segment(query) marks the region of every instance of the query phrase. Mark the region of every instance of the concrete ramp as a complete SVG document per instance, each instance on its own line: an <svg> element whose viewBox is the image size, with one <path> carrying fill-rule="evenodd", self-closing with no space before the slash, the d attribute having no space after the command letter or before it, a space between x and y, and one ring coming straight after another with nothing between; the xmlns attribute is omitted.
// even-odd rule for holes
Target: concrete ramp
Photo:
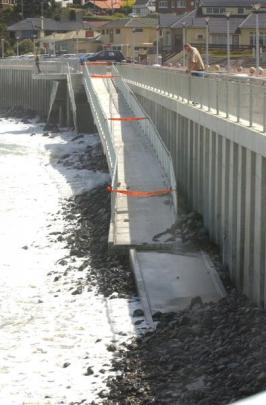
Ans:
<svg viewBox="0 0 266 405"><path fill-rule="evenodd" d="M136 102L132 94L123 87L118 85L119 78L117 76L113 79L90 76L89 70L84 71L84 81L88 99L91 104L95 120L105 151L112 150L109 166L113 181L112 198L112 216L109 237L109 245L120 250L127 250L134 247L147 250L152 249L171 248L174 241L172 229L176 221L176 211L174 201L175 190L171 190L167 174L159 160L154 148L149 139L147 129L151 130L151 124L148 118L141 109L136 113L132 107ZM157 191L168 190L166 194L149 196L143 193ZM170 168L170 155L168 161L164 160ZM115 169L112 170L114 159L116 162ZM106 151L107 161L109 155Z"/></svg>
<svg viewBox="0 0 266 405"><path fill-rule="evenodd" d="M217 301L226 295L223 285L216 271L207 255L200 251L186 250L181 247L176 253L154 252L142 252L132 249L130 252L130 260L135 276L137 286L144 310L147 322L151 325L153 324L152 315L158 312L177 312L189 306L193 298L200 297L203 302Z"/></svg>

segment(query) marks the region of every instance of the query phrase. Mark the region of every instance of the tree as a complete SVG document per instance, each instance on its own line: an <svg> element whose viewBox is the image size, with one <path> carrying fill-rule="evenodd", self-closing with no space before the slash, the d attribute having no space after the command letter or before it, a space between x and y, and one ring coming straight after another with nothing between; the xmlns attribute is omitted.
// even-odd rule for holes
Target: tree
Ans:
<svg viewBox="0 0 266 405"><path fill-rule="evenodd" d="M54 0L18 0L16 5L15 8L16 12L20 14L20 16L24 18L33 17L38 17L43 14L46 17L51 17L57 12L60 7L58 3Z"/></svg>
<svg viewBox="0 0 266 405"><path fill-rule="evenodd" d="M19 44L19 48L20 54L34 53L33 52L34 48L33 43L30 39L24 39L26 40L22 40Z"/></svg>

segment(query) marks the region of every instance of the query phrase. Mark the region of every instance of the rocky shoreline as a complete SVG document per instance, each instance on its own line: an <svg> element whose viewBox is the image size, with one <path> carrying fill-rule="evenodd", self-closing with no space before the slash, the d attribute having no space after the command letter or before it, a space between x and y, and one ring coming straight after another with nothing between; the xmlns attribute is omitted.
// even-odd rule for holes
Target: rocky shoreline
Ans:
<svg viewBox="0 0 266 405"><path fill-rule="evenodd" d="M193 300L189 308L176 314L156 314L154 318L158 325L155 331L149 331L135 338L120 345L114 344L109 347L113 354L112 369L105 371L107 388L98 393L98 401L83 400L69 404L140 405L156 404L185 405L225 405L266 389L266 314L237 292L229 280L227 269L220 264L218 248L209 242L207 233L202 224L201 217L195 213L187 213L182 216L175 233L182 237L184 243L191 243L209 253L227 290L228 295L218 303L202 304L200 299ZM105 185L66 200L60 213L65 219L67 224L65 232L50 234L50 241L54 243L63 243L70 252L68 256L60 260L60 271L53 271L48 274L54 286L55 297L59 294L58 281L74 296L93 289L105 297L130 299L136 296L136 288L127 256L118 256L109 252L107 243L110 214L110 196L106 191ZM78 168L107 172L106 163L100 147L88 147L79 157ZM71 165L71 156L66 155L57 162L66 166ZM144 321L139 309L138 318L132 322L138 325ZM48 127L43 136L57 136L48 132L54 129ZM24 121L33 116L22 116ZM69 363L65 363L63 367L68 367ZM94 371L88 369L88 375Z"/></svg>
<svg viewBox="0 0 266 405"><path fill-rule="evenodd" d="M187 405L224 405L266 389L266 314L251 303L242 295L237 292L229 281L227 272L220 263L218 249L209 242L199 214L191 213L182 216L176 232L182 236L184 243L192 243L205 250L210 254L227 289L228 295L218 303L202 304L200 299L194 299L189 308L176 314L156 314L157 328L154 332L149 332L115 348L112 370L117 375L107 378L108 390L99 393L99 401L90 404L121 405L154 404ZM84 288L96 287L99 292L108 297L129 297L136 294L134 279L129 267L128 258L109 254L107 244L110 210L110 198L104 186L68 200L63 212L69 223L66 241L71 250L71 257L90 257L79 267L80 272L86 270L86 276L83 283L72 285L72 294L80 294ZM98 153L87 151L87 161L81 158L82 167L87 166L105 169L100 149Z"/></svg>

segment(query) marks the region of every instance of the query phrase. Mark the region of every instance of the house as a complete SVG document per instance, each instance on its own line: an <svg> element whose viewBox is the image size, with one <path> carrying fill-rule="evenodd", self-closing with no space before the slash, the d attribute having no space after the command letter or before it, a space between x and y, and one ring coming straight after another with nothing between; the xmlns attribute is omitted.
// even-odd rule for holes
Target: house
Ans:
<svg viewBox="0 0 266 405"><path fill-rule="evenodd" d="M15 0L0 0L0 9L3 9L7 7L13 6L15 4Z"/></svg>
<svg viewBox="0 0 266 405"><path fill-rule="evenodd" d="M156 4L155 0L136 0L135 4L132 7L132 15L135 16L141 16L143 17L155 12L156 8Z"/></svg>
<svg viewBox="0 0 266 405"><path fill-rule="evenodd" d="M182 17L173 13L169 14L164 14L164 13L159 15L160 37L160 53L162 53L164 57L168 54L173 52L174 48L174 39L172 26Z"/></svg>
<svg viewBox="0 0 266 405"><path fill-rule="evenodd" d="M148 60L148 54L155 53L157 30L159 22L158 18L144 17L135 17L131 18L125 18L112 21L102 26L102 38L103 46L121 50L125 57L144 62Z"/></svg>
<svg viewBox="0 0 266 405"><path fill-rule="evenodd" d="M245 47L250 47L254 48L256 43L256 17L254 13L249 15L243 20L239 26L239 32L240 46ZM261 48L266 48L266 13L258 13L259 36L259 43Z"/></svg>
<svg viewBox="0 0 266 405"><path fill-rule="evenodd" d="M96 32L89 31L83 30L73 31L65 33L55 33L51 35L45 36L40 42L40 47L46 49L46 53L57 54L91 53L98 51L101 47L100 34Z"/></svg>
<svg viewBox="0 0 266 405"><path fill-rule="evenodd" d="M125 6L125 4L126 0L87 0L85 1L84 1L83 5L87 5L89 7L93 10L101 12L102 11L110 11L119 9Z"/></svg>
<svg viewBox="0 0 266 405"><path fill-rule="evenodd" d="M181 14L181 15L194 9L195 5L195 1L193 0L156 0L156 12L159 13L172 13Z"/></svg>
<svg viewBox="0 0 266 405"><path fill-rule="evenodd" d="M41 18L27 18L14 24L8 27L7 30L9 33L11 38L18 38L22 39L35 38L39 37L42 29L42 25ZM43 18L43 30L45 35L48 35L52 33L57 32L61 33L83 29L84 26L82 21L58 21L48 18Z"/></svg>
<svg viewBox="0 0 266 405"><path fill-rule="evenodd" d="M254 4L259 2L262 7L266 7L266 1L264 0L256 2L255 0L220 0L222 1L214 0L199 0L199 4L198 7L203 16L225 16L229 12L230 16L239 17L245 17L251 13L254 9Z"/></svg>
<svg viewBox="0 0 266 405"><path fill-rule="evenodd" d="M73 0L54 0L58 3L60 3L63 8L64 8L70 5L73 5Z"/></svg>
<svg viewBox="0 0 266 405"><path fill-rule="evenodd" d="M201 48L205 48L207 31L208 33L208 39L209 47L220 48L225 48L227 41L227 17L223 15L221 16L215 16L209 17L202 15L198 10L194 10L184 16L171 26L173 33L173 42L174 50L179 51L183 49L183 42L188 42L197 47ZM237 48L239 47L239 35L238 28L243 20L243 17L232 17L230 20L229 31L230 29L230 42L232 47Z"/></svg>
<svg viewBox="0 0 266 405"><path fill-rule="evenodd" d="M206 37L208 32L208 44L210 48L226 48L227 40L227 26L229 29L229 36L231 49L236 49L250 47L251 42L255 40L255 27L254 4L249 0L200 0L197 8L186 14L171 26L173 39L173 49L178 52L183 48L183 42L190 42L191 44L204 50L206 46ZM262 10L266 10L266 0L262 0L260 4ZM262 14L260 14L261 22L263 19ZM253 27L251 32L251 24ZM251 35L253 39L250 39Z"/></svg>

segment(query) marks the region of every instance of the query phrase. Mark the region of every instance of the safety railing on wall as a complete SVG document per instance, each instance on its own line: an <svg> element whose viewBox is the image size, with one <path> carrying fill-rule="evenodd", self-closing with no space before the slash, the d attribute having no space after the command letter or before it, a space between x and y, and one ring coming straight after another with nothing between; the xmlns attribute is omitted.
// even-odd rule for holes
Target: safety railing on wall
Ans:
<svg viewBox="0 0 266 405"><path fill-rule="evenodd" d="M63 73L67 74L69 69L72 73L76 73L80 72L80 66L79 59L67 60L59 58L50 58L47 60L40 58L39 63L41 74L58 74ZM5 69L8 68L19 70L25 70L25 69L34 71L32 73L38 73L38 71L35 60L34 58L2 58L0 61L0 69L3 68Z"/></svg>
<svg viewBox="0 0 266 405"><path fill-rule="evenodd" d="M114 64L113 66L114 85L122 94L126 102L133 113L137 117L144 117L147 119L138 121L138 124L143 134L143 136L148 138L157 158L161 165L165 174L167 181L169 185L172 190L176 190L176 184L172 158L170 153L166 147L157 129L152 121L150 117L145 111L137 100L134 94L123 78L120 76L118 68ZM176 194L177 193L173 192L173 200L175 209L177 212L177 203Z"/></svg>
<svg viewBox="0 0 266 405"><path fill-rule="evenodd" d="M176 99L185 103L192 104L196 107L217 115L222 116L232 121L262 130L266 133L266 81L253 77L247 77L235 76L224 74L203 74L200 78L175 69L151 67L140 65L131 65L130 64L117 66L121 75L128 83L142 87L170 98Z"/></svg>

